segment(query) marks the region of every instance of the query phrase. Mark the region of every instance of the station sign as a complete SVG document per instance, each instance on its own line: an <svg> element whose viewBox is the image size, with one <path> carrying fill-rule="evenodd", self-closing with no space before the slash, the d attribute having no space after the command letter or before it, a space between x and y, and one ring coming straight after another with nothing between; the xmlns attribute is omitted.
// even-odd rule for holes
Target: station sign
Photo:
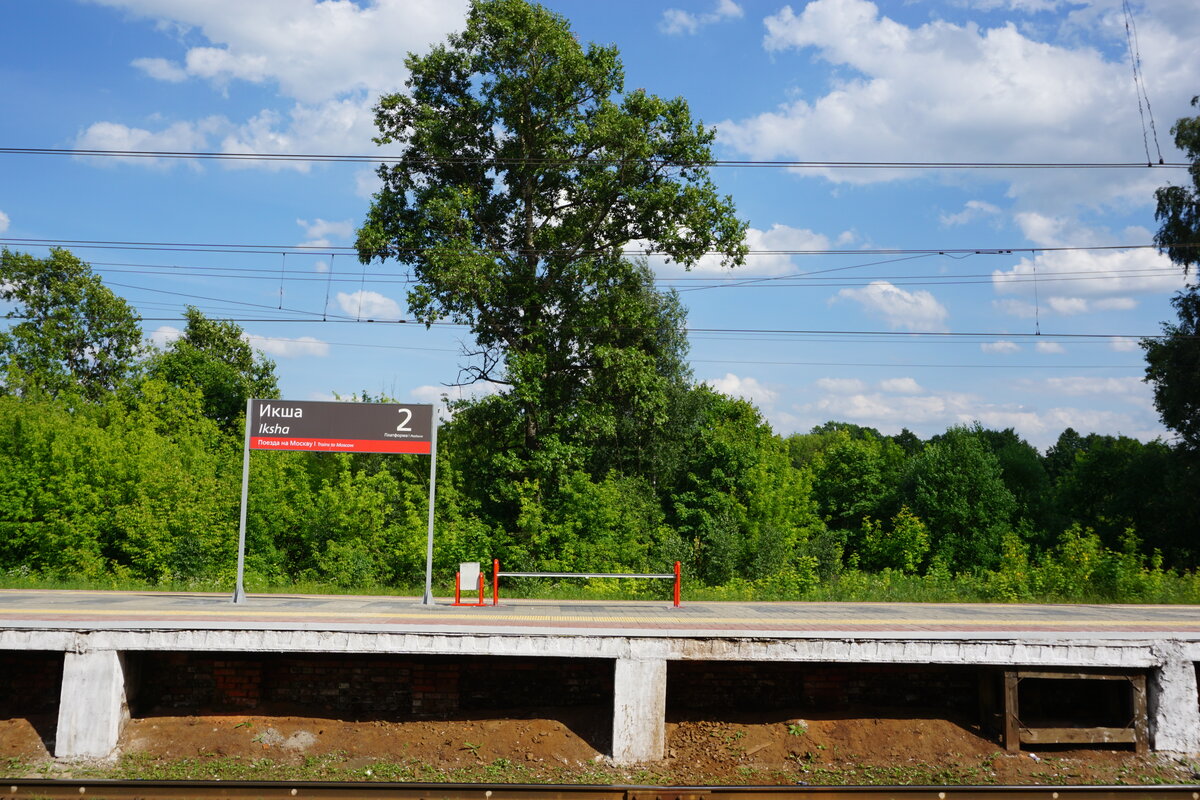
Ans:
<svg viewBox="0 0 1200 800"><path fill-rule="evenodd" d="M247 436L249 449L325 452L396 453L430 454L433 440L433 406L428 404L392 404L251 399L248 405Z"/></svg>

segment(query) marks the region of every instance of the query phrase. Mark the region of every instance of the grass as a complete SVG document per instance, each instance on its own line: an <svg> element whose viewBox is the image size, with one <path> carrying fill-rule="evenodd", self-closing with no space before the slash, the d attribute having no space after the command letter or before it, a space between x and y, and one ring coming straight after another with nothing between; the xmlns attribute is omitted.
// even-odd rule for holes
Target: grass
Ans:
<svg viewBox="0 0 1200 800"><path fill-rule="evenodd" d="M953 603L1002 602L1043 603L1135 603L1200 604L1200 572L1184 573L1162 572L1156 577L1153 592L1131 592L1124 597L1100 591L1085 581L1068 593L1023 593L1018 596L1006 596L989 576L936 574L908 575L889 570L876 573L848 569L793 595L781 596L767 588L738 578L723 586L706 586L683 579L683 601L726 601L757 602L787 600L830 602L908 602ZM501 586L501 598L560 600L650 601L671 602L672 581L632 579L525 579L506 580ZM0 589L33 590L102 590L233 593L232 579L199 579L153 583L114 577L85 579L27 574L15 570L0 574ZM420 597L424 586L412 585L387 586L376 584L349 586L309 581L273 584L247 578L247 591L255 594L366 595ZM453 576L435 579L435 593L449 597Z"/></svg>
<svg viewBox="0 0 1200 800"><path fill-rule="evenodd" d="M109 765L60 766L51 761L40 764L13 758L0 760L0 774L4 777L62 777L137 780L242 780L470 783L697 785L742 784L865 785L999 785L992 756L936 764L876 765L857 759L831 763L813 763L800 758L783 768L741 765L721 774L703 774L686 764L664 764L619 768L591 762L572 767L542 762L517 762L503 758L470 766L449 768L417 760L372 760L366 763L340 752L293 761L211 754L171 761L132 753ZM1159 768L1143 765L1114 766L1102 783L1113 785L1131 784L1146 785L1180 783L1178 772L1165 762ZM1078 777L1056 758L1044 758L1038 770L1027 774L1027 782L1048 785L1079 783Z"/></svg>

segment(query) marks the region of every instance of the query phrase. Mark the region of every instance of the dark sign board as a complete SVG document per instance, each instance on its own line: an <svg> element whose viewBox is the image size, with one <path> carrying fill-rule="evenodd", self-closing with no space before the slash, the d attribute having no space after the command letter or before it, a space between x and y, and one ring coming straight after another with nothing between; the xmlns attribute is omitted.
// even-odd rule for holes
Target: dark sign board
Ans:
<svg viewBox="0 0 1200 800"><path fill-rule="evenodd" d="M431 454L433 407L426 404L408 405L335 402L271 400L255 399L250 402L249 447L256 450L299 450L321 452L354 452Z"/></svg>

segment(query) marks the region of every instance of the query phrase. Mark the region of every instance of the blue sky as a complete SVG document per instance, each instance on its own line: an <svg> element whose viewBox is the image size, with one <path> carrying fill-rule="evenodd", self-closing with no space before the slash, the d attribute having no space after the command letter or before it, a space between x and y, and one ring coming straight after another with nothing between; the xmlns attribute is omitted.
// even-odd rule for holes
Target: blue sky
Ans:
<svg viewBox="0 0 1200 800"><path fill-rule="evenodd" d="M928 436L961 422L1013 428L1043 449L1065 428L1150 439L1165 435L1152 405L1137 337L1158 332L1183 275L1151 248L1154 188L1187 177L1175 169L865 169L721 167L713 175L749 225L752 251L845 251L818 255L755 254L734 274L703 262L690 273L655 263L662 287L678 289L689 310L692 365L697 379L754 401L779 433L804 431L831 418ZM717 157L726 160L915 162L1092 163L1181 161L1168 130L1200 90L1200 17L1187 2L1131 3L1143 82L1157 137L1139 104L1121 1L963 0L875 4L861 0L794 2L555 0L547 5L570 19L580 39L619 46L629 87L688 99L695 115L718 130ZM386 322L405 318L406 270L401 264L367 267L333 248L350 245L377 183L369 166L352 163L198 161L0 154L0 236L9 247L44 254L31 240L263 245L260 252L73 247L144 316L146 334L163 343L177 331L185 304L240 321L254 344L276 360L284 397L319 400L365 392L433 402L458 376L465 330ZM35 0L6 0L0 35L0 147L210 152L374 154L371 106L380 93L403 89L405 52L423 52L462 25L465 4L452 0ZM913 249L985 252L897 255L877 251Z"/></svg>

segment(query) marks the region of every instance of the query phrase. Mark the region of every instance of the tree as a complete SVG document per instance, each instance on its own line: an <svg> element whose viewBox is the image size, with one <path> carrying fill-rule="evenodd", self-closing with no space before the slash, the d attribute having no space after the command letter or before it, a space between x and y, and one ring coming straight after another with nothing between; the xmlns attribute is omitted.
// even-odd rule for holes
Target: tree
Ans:
<svg viewBox="0 0 1200 800"><path fill-rule="evenodd" d="M1178 293L1171 301L1178 314L1178 324L1162 323L1162 337L1141 339L1141 344L1146 356L1146 379L1153 387L1155 406L1164 425L1178 433L1185 447L1194 451L1200 451L1200 290L1193 286Z"/></svg>
<svg viewBox="0 0 1200 800"><path fill-rule="evenodd" d="M1176 146L1185 152L1187 159L1191 162L1188 170L1192 186L1168 186L1159 188L1156 192L1156 219L1162 224L1155 236L1155 243L1161 250L1166 252L1173 263L1182 266L1186 275L1192 265L1200 264L1200 201L1200 116L1179 118L1171 129ZM1194 96L1191 101L1192 107L1200 107L1200 96Z"/></svg>
<svg viewBox="0 0 1200 800"><path fill-rule="evenodd" d="M53 397L72 389L94 402L113 390L134 373L142 350L141 320L125 301L108 289L86 264L64 249L52 249L49 258L42 259L0 248L0 298L15 304L5 318L22 320L0 334L0 376L8 393L41 391Z"/></svg>
<svg viewBox="0 0 1200 800"><path fill-rule="evenodd" d="M1017 503L1004 483L1000 463L983 442L980 429L963 427L950 428L946 433L931 440L921 453L910 461L903 491L909 508L928 526L934 556L942 558L952 569L965 570L991 567L999 559L1001 538L1012 518Z"/></svg>
<svg viewBox="0 0 1200 800"><path fill-rule="evenodd" d="M210 320L199 309L189 306L186 315L187 323L183 334L150 360L147 373L178 386L194 386L202 394L204 414L228 431L233 429L244 412L247 398L278 398L278 387L273 362L260 354L256 354L243 337L243 329L231 320Z"/></svg>
<svg viewBox="0 0 1200 800"><path fill-rule="evenodd" d="M375 110L379 144L400 143L406 147L398 161L378 169L383 183L356 238L362 262L392 258L410 265L418 282L407 298L412 315L427 326L444 319L469 326L476 343L462 379L503 384L526 464L560 445L565 431L598 427L607 436L612 422L580 418L603 380L627 397L630 389L649 409L658 406L664 375L677 368L658 356L647 339L662 335L676 307L650 288L644 269L622 255L632 241L688 266L713 250L730 266L743 263L745 225L735 218L731 200L718 194L705 169L715 132L694 122L684 99L663 100L640 89L625 94L622 66L615 48L578 43L564 18L526 0L474 0L464 30L424 56L409 55L408 93L383 96Z"/></svg>

